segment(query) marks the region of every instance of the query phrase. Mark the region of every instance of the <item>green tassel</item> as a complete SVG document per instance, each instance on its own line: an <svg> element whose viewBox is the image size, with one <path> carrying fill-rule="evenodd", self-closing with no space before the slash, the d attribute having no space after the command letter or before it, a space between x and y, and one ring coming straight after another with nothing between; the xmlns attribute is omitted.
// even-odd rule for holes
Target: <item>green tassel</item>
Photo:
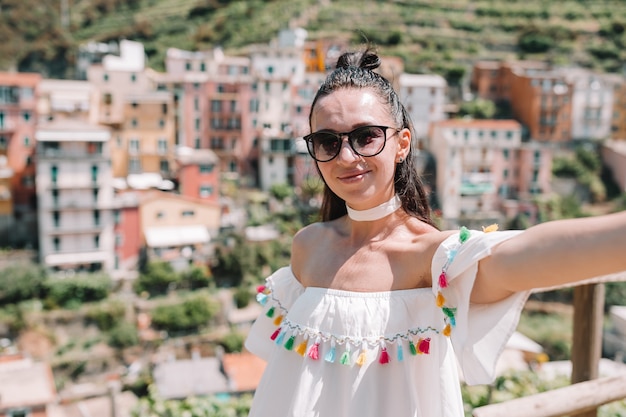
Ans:
<svg viewBox="0 0 626 417"><path fill-rule="evenodd" d="M470 236L470 231L464 226L462 226L460 230L460 234L459 239L461 243L464 243Z"/></svg>
<svg viewBox="0 0 626 417"><path fill-rule="evenodd" d="M345 351L342 355L340 361L341 364L346 365L350 365L350 353L349 351Z"/></svg>
<svg viewBox="0 0 626 417"><path fill-rule="evenodd" d="M413 355L417 355L417 350L415 344L414 345L413 341L409 341L410 354L411 353Z"/></svg>
<svg viewBox="0 0 626 417"><path fill-rule="evenodd" d="M266 312L266 316L271 318L272 317L273 317L275 311L275 307L273 306Z"/></svg>
<svg viewBox="0 0 626 417"><path fill-rule="evenodd" d="M456 308L453 308L443 307L442 310L445 315L450 318L454 318L456 312Z"/></svg>
<svg viewBox="0 0 626 417"><path fill-rule="evenodd" d="M287 341L284 346L287 350L292 350L294 345L295 337L293 334Z"/></svg>

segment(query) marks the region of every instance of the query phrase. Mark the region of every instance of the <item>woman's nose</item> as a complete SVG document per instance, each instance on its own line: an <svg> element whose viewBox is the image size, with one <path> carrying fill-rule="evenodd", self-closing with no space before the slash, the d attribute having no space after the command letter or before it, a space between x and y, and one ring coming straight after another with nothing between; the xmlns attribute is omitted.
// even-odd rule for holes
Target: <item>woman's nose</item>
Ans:
<svg viewBox="0 0 626 417"><path fill-rule="evenodd" d="M354 150L350 144L346 135L342 139L340 151L338 155L338 159L345 161L351 162L360 157Z"/></svg>

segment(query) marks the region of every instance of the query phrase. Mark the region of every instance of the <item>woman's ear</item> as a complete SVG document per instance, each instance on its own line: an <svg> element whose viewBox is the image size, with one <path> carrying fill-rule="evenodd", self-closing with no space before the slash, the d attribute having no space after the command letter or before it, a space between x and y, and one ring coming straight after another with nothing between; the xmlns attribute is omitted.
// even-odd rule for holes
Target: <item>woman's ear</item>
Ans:
<svg viewBox="0 0 626 417"><path fill-rule="evenodd" d="M396 161L406 160L410 150L411 144L411 133L408 128L404 128L398 132L398 148L396 154Z"/></svg>

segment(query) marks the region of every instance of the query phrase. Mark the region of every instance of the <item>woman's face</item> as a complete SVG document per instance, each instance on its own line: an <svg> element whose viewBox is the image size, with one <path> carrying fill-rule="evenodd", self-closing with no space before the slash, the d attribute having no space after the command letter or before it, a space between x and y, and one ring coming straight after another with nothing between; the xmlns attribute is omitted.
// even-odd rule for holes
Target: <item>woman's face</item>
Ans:
<svg viewBox="0 0 626 417"><path fill-rule="evenodd" d="M371 89L340 89L318 100L311 114L311 131L327 130L335 132L349 132L358 127L368 125L390 126L386 131L387 140L383 150L380 154L370 157L363 157L353 152L345 136L339 154L333 159L327 162L317 162L320 171L326 183L335 194L347 202L350 207L359 210L370 208L383 203L390 199L394 193L394 173L400 158L406 159L409 151L411 139L409 129L395 130L402 127L396 124L387 107Z"/></svg>

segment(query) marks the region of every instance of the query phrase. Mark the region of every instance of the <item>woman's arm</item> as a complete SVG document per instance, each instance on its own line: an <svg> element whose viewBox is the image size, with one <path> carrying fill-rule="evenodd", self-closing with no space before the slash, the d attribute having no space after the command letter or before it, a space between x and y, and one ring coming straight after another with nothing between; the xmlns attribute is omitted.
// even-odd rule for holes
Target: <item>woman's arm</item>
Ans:
<svg viewBox="0 0 626 417"><path fill-rule="evenodd" d="M534 226L493 248L491 255L480 262L478 273L472 296L472 303L486 303L496 301L505 297L516 291L561 285L599 276L626 270L626 211L608 215L548 222Z"/></svg>

